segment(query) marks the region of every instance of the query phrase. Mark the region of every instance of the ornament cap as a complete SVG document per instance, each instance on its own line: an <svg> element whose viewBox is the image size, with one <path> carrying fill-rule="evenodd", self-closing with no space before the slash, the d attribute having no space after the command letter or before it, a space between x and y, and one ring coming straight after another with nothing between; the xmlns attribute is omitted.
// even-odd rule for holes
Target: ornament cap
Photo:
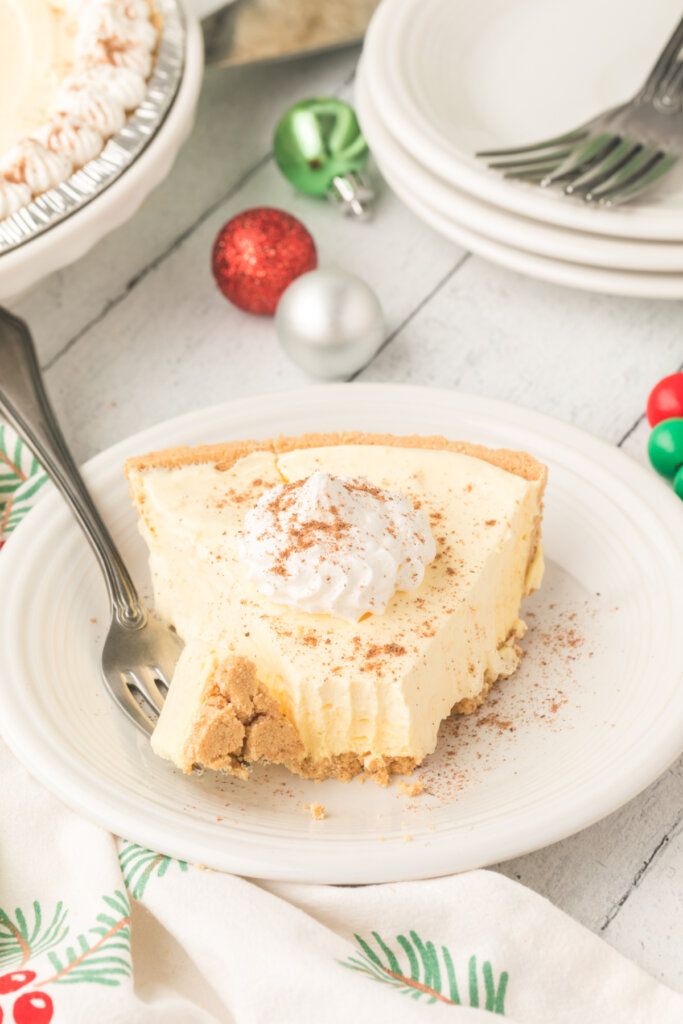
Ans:
<svg viewBox="0 0 683 1024"><path fill-rule="evenodd" d="M368 220L372 215L371 205L374 200L375 195L374 191L366 177L359 172L348 172L347 174L334 176L328 188L327 193L331 200L341 211L344 215L359 220Z"/></svg>

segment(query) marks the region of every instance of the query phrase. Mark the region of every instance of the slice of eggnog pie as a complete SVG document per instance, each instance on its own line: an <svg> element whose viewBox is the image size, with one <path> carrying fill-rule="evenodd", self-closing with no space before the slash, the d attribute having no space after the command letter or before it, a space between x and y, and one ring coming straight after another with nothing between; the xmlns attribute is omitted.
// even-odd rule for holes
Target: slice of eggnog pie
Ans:
<svg viewBox="0 0 683 1024"><path fill-rule="evenodd" d="M350 433L312 435L167 450L128 460L126 470L143 537L149 549L157 615L175 627L185 643L151 744L156 753L188 772L197 765L247 777L249 765L261 761L282 764L303 777L349 779L362 771L385 783L391 773L408 773L435 749L440 724L449 714L474 711L496 679L512 674L522 656L516 641L526 629L520 617L521 601L539 586L543 573L541 521L546 468L525 452L489 449L443 438Z"/></svg>

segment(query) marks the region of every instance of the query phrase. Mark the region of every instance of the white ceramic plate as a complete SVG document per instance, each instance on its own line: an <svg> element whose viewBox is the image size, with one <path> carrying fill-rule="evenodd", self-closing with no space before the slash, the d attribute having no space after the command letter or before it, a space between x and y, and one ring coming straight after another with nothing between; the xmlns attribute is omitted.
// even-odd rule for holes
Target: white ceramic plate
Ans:
<svg viewBox="0 0 683 1024"><path fill-rule="evenodd" d="M595 292L633 297L663 299L683 299L683 275L629 272L612 270L556 260L507 245L479 233L445 217L437 210L421 201L399 176L385 168L384 174L393 191L429 226L458 245L494 262L524 274L554 283Z"/></svg>
<svg viewBox="0 0 683 1024"><path fill-rule="evenodd" d="M421 877L472 868L517 855L569 835L612 811L657 777L683 748L683 693L678 630L683 619L681 503L657 477L608 445L551 418L504 403L448 391L385 385L336 385L248 398L169 421L109 449L87 464L86 477L134 575L148 595L146 560L120 468L125 456L162 446L333 429L431 433L530 450L551 467L544 529L549 563L544 587L525 605L530 628L522 669L492 693L482 712L444 726L438 752L420 772L430 791L415 798L369 783L302 782L281 769L258 769L247 783L213 774L184 776L152 754L147 741L109 700L99 678L98 659L108 617L104 587L86 542L56 495L49 493L10 539L0 559L0 729L16 755L42 783L78 811L112 831L157 850L217 868L253 876L333 883L377 882ZM314 801L326 806L327 819L315 822L302 805Z"/></svg>
<svg viewBox="0 0 683 1024"><path fill-rule="evenodd" d="M479 198L530 217L584 231L653 240L683 240L683 168L675 170L661 186L639 202L608 210L592 207L534 187L508 181L473 157L476 151L528 143L554 136L576 127L600 111L625 100L637 90L680 16L679 0L660 0L654 5L644 5L638 0L577 0L570 4L560 0L481 0L383 0L366 36L364 59L374 101L392 134L419 160L450 183Z"/></svg>
<svg viewBox="0 0 683 1024"><path fill-rule="evenodd" d="M597 266L544 255L542 250L555 244L562 249L562 241L553 228L500 211L450 187L444 186L408 155L389 134L376 111L361 68L355 87L356 108L376 161L392 190L429 226L462 247L509 268L551 282L598 292L661 299L683 299L683 273L643 271ZM627 261L627 246L639 247L646 244L597 236L600 249L614 245ZM673 243L655 243L659 248L678 247ZM582 245L573 242L577 255ZM541 251L535 247L540 235ZM579 234L565 231L565 235Z"/></svg>
<svg viewBox="0 0 683 1024"><path fill-rule="evenodd" d="M572 230L526 217L483 201L447 183L444 179L432 174L428 167L417 160L392 136L382 121L368 87L362 61L355 78L355 94L356 108L372 152L383 167L394 171L412 192L445 218L505 245L523 249L552 259L609 269L641 272L676 273L683 279L683 243L634 240Z"/></svg>
<svg viewBox="0 0 683 1024"><path fill-rule="evenodd" d="M188 0L181 0L187 26L187 48L182 80L169 111L155 136L138 157L112 184L85 205L35 238L0 256L0 301L9 301L35 285L45 276L77 260L105 236L132 216L144 200L167 176L192 127L204 69L202 36L199 23Z"/></svg>

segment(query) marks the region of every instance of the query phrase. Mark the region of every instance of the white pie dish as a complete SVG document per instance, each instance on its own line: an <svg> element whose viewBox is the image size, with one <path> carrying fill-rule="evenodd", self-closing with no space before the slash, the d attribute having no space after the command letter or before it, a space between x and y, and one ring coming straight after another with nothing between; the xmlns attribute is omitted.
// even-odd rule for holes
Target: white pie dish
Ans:
<svg viewBox="0 0 683 1024"><path fill-rule="evenodd" d="M191 130L203 73L203 46L200 26L189 0L178 0L186 22L186 40L185 61L180 85L166 116L151 140L136 159L110 184L85 204L54 224L15 248L0 254L0 301L9 301L36 285L42 278L78 259L105 236L132 216L147 196L169 173L178 152Z"/></svg>
<svg viewBox="0 0 683 1024"><path fill-rule="evenodd" d="M257 769L248 783L211 774L185 776L153 755L147 741L109 700L99 677L98 659L108 617L105 589L87 544L56 494L48 494L12 536L0 559L0 728L10 747L36 777L78 811L108 829L157 850L217 868L253 876L334 883L376 882L428 876L475 867L519 854L567 836L616 809L659 775L683 748L683 690L675 636L683 613L680 503L657 477L605 443L551 418L504 403L453 392L386 385L341 385L244 399L169 421L123 442L90 461L85 476L135 576L149 600L146 558L120 468L126 456L171 445L336 429L431 433L526 449L551 467L544 527L549 570L543 588L524 607L532 625L521 670L495 692L498 702L457 726L458 752L452 759L453 726L446 727L438 752L420 772L431 791L415 799L371 785L303 782L281 769ZM314 822L303 805L314 801L325 806L328 819Z"/></svg>

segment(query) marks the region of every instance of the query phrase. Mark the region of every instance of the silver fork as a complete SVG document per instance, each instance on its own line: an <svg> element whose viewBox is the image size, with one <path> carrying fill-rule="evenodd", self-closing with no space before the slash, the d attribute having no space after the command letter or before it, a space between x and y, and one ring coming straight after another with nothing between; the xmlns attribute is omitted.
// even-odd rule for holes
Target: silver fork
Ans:
<svg viewBox="0 0 683 1024"><path fill-rule="evenodd" d="M477 157L487 160L489 167L503 172L504 176L547 187L560 187L565 194L576 196L586 201L610 205L632 199L657 183L674 167L683 152L683 61L678 60L683 41L683 19L681 19L640 90L630 101L608 110L566 134L526 146L477 152Z"/></svg>
<svg viewBox="0 0 683 1024"><path fill-rule="evenodd" d="M25 441L64 497L89 540L104 575L111 603L112 616L102 655L102 674L111 696L133 722L146 734L151 734L162 707L182 644L175 633L150 615L143 604L121 557L86 487L67 446L46 394L30 333L25 323L0 308L0 412Z"/></svg>

